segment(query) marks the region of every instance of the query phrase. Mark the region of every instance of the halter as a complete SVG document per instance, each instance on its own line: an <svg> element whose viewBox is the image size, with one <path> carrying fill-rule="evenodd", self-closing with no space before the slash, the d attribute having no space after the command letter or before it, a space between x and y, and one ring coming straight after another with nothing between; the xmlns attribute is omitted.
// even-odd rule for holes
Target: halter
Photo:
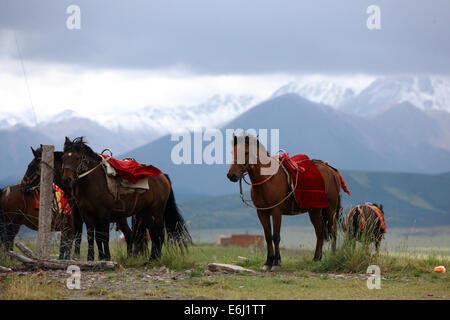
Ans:
<svg viewBox="0 0 450 320"><path fill-rule="evenodd" d="M101 161L95 166L91 169L89 169L87 164L90 162L89 160L84 153L82 153L81 160L76 169L70 166L66 165L62 165L62 170L66 170L64 169L70 170L75 173L75 180L78 180L88 175L97 169L102 163Z"/></svg>
<svg viewBox="0 0 450 320"><path fill-rule="evenodd" d="M274 176L278 173L278 171L285 159L283 159L279 162L276 172L271 175L265 179L259 182L255 183L250 183L245 180L245 175L248 174L247 167L247 163L243 168L243 176L239 179L240 193L240 197L243 203L248 206L255 209L260 210L267 210L272 209L280 205L287 200L290 196L294 194L298 184L299 167L289 159L288 160L291 164L296 170L296 176L295 185L292 189L290 193L284 198L276 204L269 207L257 207L248 202L244 197L242 186L242 179L246 183L251 186L256 186L261 185L267 182ZM279 153L284 150L280 150L276 153ZM301 160L304 161L306 160Z"/></svg>

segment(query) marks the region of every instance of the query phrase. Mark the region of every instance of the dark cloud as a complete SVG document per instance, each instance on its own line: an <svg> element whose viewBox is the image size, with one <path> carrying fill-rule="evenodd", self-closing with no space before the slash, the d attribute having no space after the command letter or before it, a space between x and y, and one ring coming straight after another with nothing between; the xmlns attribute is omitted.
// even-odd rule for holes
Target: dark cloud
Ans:
<svg viewBox="0 0 450 320"><path fill-rule="evenodd" d="M391 0L373 1L357 0L353 1L239 0L197 0L105 1L95 0L47 1L1 0L0 5L0 29L14 28L25 59L86 65L90 67L127 68L162 68L176 66L183 66L202 73L314 72L325 73L362 72L375 74L408 73L450 73L450 2L446 0L424 1ZM71 31L66 28L66 9L71 3L81 6L81 30ZM366 28L366 7L376 3L381 9L381 30L371 31Z"/></svg>

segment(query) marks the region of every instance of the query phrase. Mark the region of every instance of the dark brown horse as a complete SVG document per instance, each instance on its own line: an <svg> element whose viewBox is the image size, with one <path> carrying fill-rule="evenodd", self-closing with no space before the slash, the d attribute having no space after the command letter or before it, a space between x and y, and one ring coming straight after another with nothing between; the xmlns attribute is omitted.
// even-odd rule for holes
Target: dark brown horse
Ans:
<svg viewBox="0 0 450 320"><path fill-rule="evenodd" d="M39 166L40 160L36 160L36 156L41 154L40 149L36 150L31 149L35 157L29 165L27 171L21 184L10 186L1 191L0 202L4 218L4 233L2 238L8 251L13 249L14 239L19 231L21 226L24 225L33 230L38 231L39 215L39 209L35 208L36 195L36 191L39 187L40 177L31 173L36 165ZM51 231L61 231L61 237L59 259L69 259L70 257L73 238L73 234L72 219L70 215L66 215L60 212L53 211L52 216L52 222ZM62 153L54 152L55 164L61 168L62 162ZM55 175L54 183L57 185L62 185Z"/></svg>
<svg viewBox="0 0 450 320"><path fill-rule="evenodd" d="M66 256L70 257L70 253L72 245L73 238L75 239L74 258L80 258L80 249L82 237L83 221L78 207L71 194L71 189L64 184L62 178L62 160L63 152L54 152L54 183L62 188L67 198L72 210L71 218L72 224L72 234L71 232L72 239L67 239L63 242L61 242L62 247L61 250L66 250ZM34 158L28 167L21 184L26 189L32 189L40 184L40 169L42 158L42 151L40 147L36 150L31 148ZM117 223L117 228L121 230L124 235L127 242L127 251L131 253L132 238L132 233L125 218L120 217L111 221ZM88 230L88 234L93 231ZM96 245L100 245L98 241Z"/></svg>
<svg viewBox="0 0 450 320"><path fill-rule="evenodd" d="M355 240L369 243L374 242L375 244L376 251L379 252L380 243L386 232L386 226L384 216L383 206L370 203L364 203L350 209L345 218L345 222L343 228L347 235L351 236Z"/></svg>
<svg viewBox="0 0 450 320"><path fill-rule="evenodd" d="M140 195L129 194L122 198L120 211L114 197L109 191L102 162L103 158L96 153L84 142L82 137L71 141L66 137L64 146L63 165L63 179L67 184L72 186L72 193L89 230L95 229L95 234L101 235L97 240L103 244L104 254L103 259L110 259L109 246L109 232L108 227L111 219L118 217L122 218L134 215L136 219L140 229L148 229L152 243L150 259L157 259L161 256L161 252L165 237L165 230L170 239L185 247L192 241L184 221L176 205L170 180L166 174L148 177L149 189ZM88 259L93 259L93 248L89 247Z"/></svg>
<svg viewBox="0 0 450 320"><path fill-rule="evenodd" d="M317 240L315 249L314 260L320 260L322 256L322 247L325 240L331 235L332 249L336 250L336 216L340 210L340 196L341 182L339 172L322 161L313 161L323 178L329 207L325 209L306 208L300 209L289 184L287 176L283 169L279 170L279 166L275 165L275 168L270 169L272 163L278 164L278 159L269 155L263 145L259 143L258 138L250 135L246 134L240 136L233 136L233 161L229 169L227 176L232 182L236 182L243 178L247 172L250 179L253 185L251 189L251 198L263 228L267 245L267 259L264 266L264 270L274 270L281 265L280 247L280 234L282 215L294 215L307 212L314 227ZM270 216L273 221L273 231L272 233ZM271 173L261 173L264 168ZM237 156L241 154L241 159Z"/></svg>

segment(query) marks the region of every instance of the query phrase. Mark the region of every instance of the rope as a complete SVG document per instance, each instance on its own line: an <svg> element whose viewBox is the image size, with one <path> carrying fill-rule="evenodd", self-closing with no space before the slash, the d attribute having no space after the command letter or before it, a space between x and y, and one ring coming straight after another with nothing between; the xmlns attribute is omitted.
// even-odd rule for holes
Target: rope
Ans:
<svg viewBox="0 0 450 320"><path fill-rule="evenodd" d="M245 199L244 198L242 187L242 180L246 181L244 180L246 179L242 178L239 180L240 188L240 196L243 203L252 208L259 210L269 210L274 208L280 205L285 201L294 193L296 188L297 188L298 182L298 175L299 171L297 166L293 163L292 162L291 159L288 159L291 163L297 170L296 171L296 180L295 185L293 188L291 184L291 192L284 198L281 201L274 205L269 207L257 207L251 204ZM274 176L274 175L278 173L277 169L277 172L269 177L270 178ZM270 181L269 180L269 179L265 179L264 182ZM280 161L280 164L278 168L279 169L280 166L283 161ZM256 185L258 184L254 184L251 186Z"/></svg>

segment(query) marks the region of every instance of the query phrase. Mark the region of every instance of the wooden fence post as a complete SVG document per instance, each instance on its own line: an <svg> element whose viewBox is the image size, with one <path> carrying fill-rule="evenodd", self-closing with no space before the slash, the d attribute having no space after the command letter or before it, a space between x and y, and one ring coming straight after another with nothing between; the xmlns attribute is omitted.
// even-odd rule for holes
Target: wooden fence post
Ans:
<svg viewBox="0 0 450 320"><path fill-rule="evenodd" d="M38 257L42 259L49 259L50 255L51 228L52 216L53 186L52 188L54 174L53 170L54 166L54 146L50 145L41 145L42 155L40 189L39 219L38 242Z"/></svg>

